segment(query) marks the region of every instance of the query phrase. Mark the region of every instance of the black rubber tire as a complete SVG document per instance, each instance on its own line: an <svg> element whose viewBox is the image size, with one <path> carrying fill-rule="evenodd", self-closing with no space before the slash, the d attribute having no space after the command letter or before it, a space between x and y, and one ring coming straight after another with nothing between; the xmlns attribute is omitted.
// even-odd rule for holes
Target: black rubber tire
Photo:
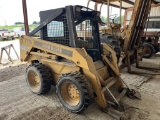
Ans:
<svg viewBox="0 0 160 120"><path fill-rule="evenodd" d="M14 40L15 39L13 35L11 38L11 40Z"/></svg>
<svg viewBox="0 0 160 120"><path fill-rule="evenodd" d="M148 48L149 50L150 48L150 53L143 56L145 58L150 58L155 54L155 50L153 46L152 45L148 43L144 43L143 46Z"/></svg>
<svg viewBox="0 0 160 120"><path fill-rule="evenodd" d="M100 39L102 44L103 43L111 45L116 53L117 57L119 58L122 51L122 49L119 44L119 43L113 36L106 33L102 34L100 34ZM110 39L108 37L109 35ZM110 40L111 38L112 40L113 41Z"/></svg>
<svg viewBox="0 0 160 120"><path fill-rule="evenodd" d="M49 69L44 65L40 63L35 63L31 64L31 65L27 67L26 72L26 81L28 86L32 92L38 94L42 94L46 93L51 89L52 81L52 75ZM30 70L34 71L38 76L40 79L40 88L37 90L33 89L29 83L28 78L28 74Z"/></svg>
<svg viewBox="0 0 160 120"><path fill-rule="evenodd" d="M155 49L155 53L158 53L160 49L159 50L159 46L154 47Z"/></svg>
<svg viewBox="0 0 160 120"><path fill-rule="evenodd" d="M93 97L93 91L90 84L85 77L86 76L84 76L79 72L72 72L70 73L64 74L60 77L58 82L56 86L56 92L58 96L59 100L61 103L68 111L76 113L82 112L84 110L92 103ZM67 104L65 100L63 100L61 93L61 87L65 82L69 82L75 85L79 91L80 95L80 100L78 104L74 106L69 106L71 105Z"/></svg>

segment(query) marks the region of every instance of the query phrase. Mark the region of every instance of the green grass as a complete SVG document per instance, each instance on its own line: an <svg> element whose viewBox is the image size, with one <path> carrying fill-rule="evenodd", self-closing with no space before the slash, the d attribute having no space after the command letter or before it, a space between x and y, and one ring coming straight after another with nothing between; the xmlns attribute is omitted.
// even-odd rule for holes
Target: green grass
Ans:
<svg viewBox="0 0 160 120"><path fill-rule="evenodd" d="M4 29L13 30L13 28L25 27L23 26L25 25L12 25L10 26L0 26L0 29ZM30 25L29 24L29 28L32 30L38 26L36 25L32 25L34 24Z"/></svg>

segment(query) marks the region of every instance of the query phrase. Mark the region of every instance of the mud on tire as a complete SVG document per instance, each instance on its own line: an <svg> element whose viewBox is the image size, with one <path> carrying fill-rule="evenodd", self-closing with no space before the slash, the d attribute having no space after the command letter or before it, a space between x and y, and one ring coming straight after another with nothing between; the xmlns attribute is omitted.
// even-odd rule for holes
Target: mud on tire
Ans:
<svg viewBox="0 0 160 120"><path fill-rule="evenodd" d="M155 50L153 46L152 45L148 43L144 43L143 46L146 47L146 51L144 53L144 58L150 58L155 54Z"/></svg>
<svg viewBox="0 0 160 120"><path fill-rule="evenodd" d="M39 94L43 94L48 92L51 88L52 80L52 76L50 70L44 65L40 63L34 63L29 66L28 67L26 70L26 81L28 86L33 93Z"/></svg>
<svg viewBox="0 0 160 120"><path fill-rule="evenodd" d="M61 103L64 107L68 110L72 112L78 113L84 110L91 104L93 97L93 92L90 84L84 76L79 72L73 72L65 74L64 74L60 77L58 82L56 86L56 92ZM72 89L73 89L73 93L74 94L70 94ZM71 87L71 90L69 89L71 85L72 86L74 87ZM68 91L68 92L65 91L69 90ZM75 93L79 92L78 93L78 94ZM72 95L74 96L70 96ZM73 99L71 98L73 97Z"/></svg>

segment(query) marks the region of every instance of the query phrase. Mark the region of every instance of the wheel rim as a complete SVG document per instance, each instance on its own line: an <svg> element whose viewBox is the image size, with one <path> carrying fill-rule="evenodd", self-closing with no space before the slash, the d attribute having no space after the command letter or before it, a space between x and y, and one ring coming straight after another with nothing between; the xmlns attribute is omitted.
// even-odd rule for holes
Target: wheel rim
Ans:
<svg viewBox="0 0 160 120"><path fill-rule="evenodd" d="M78 89L74 84L69 82L67 82L63 83L63 85L61 87L61 95L64 101L71 106L75 106L79 104L80 100L80 93Z"/></svg>
<svg viewBox="0 0 160 120"><path fill-rule="evenodd" d="M148 47L145 47L144 56L146 56L150 55L151 51Z"/></svg>
<svg viewBox="0 0 160 120"><path fill-rule="evenodd" d="M40 78L39 77L34 71L30 70L28 73L28 80L29 84L31 87L31 88L36 90L40 88Z"/></svg>

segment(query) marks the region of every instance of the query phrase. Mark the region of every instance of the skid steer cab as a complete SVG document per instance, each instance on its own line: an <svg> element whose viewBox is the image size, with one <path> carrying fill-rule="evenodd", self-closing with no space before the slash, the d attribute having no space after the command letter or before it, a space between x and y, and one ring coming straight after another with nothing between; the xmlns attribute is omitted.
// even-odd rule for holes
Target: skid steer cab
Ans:
<svg viewBox="0 0 160 120"><path fill-rule="evenodd" d="M41 23L39 26L26 36L22 36L20 40L21 48L21 60L26 61L31 64L26 68L26 80L28 85L32 92L38 94L42 94L46 93L51 89L51 85L56 85L56 92L60 101L62 105L70 111L76 113L80 112L84 110L92 103L92 99L95 98L96 102L104 109L111 110L116 110L123 114L124 110L120 103L119 103L122 96L127 95L131 97L135 97L135 92L124 85L123 81L121 80L119 70L117 64L117 59L116 54L113 49L109 45L100 45L98 22L100 13L98 12L82 6L67 6L63 8L49 10L40 12ZM40 39L30 37L40 30ZM114 88L113 92L118 91L114 95L110 88ZM111 111L107 113L112 113Z"/></svg>

